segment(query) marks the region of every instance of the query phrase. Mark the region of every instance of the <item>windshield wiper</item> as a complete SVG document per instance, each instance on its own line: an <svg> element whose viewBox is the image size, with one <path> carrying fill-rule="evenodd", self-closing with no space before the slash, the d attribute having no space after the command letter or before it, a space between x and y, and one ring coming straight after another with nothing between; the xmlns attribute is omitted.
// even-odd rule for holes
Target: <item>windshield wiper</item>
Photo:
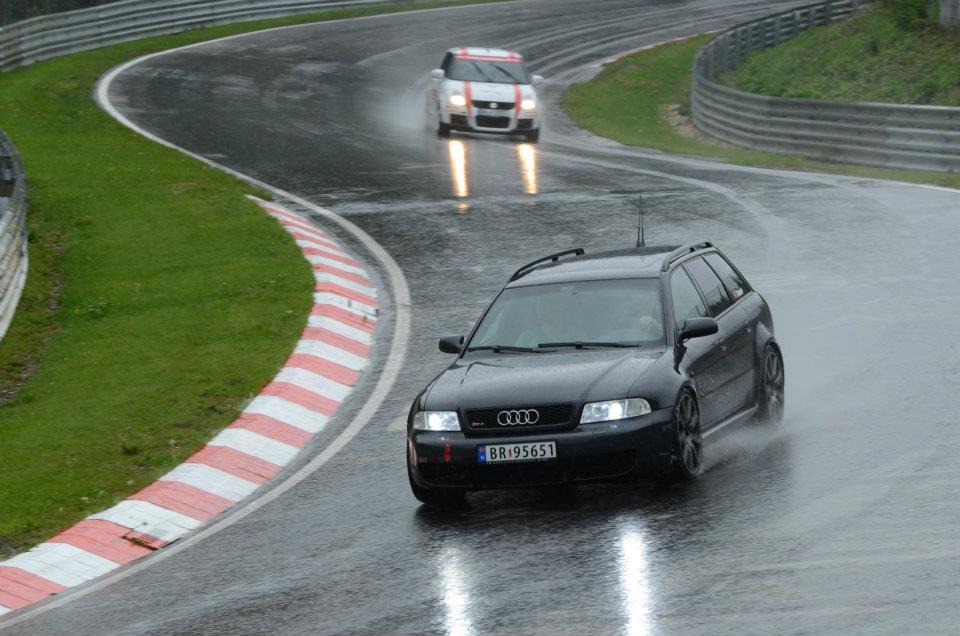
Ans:
<svg viewBox="0 0 960 636"><path fill-rule="evenodd" d="M468 352L490 350L498 353L503 352L541 353L545 350L541 348L524 347L501 345L494 345L490 346L484 346L470 347L465 350Z"/></svg>
<svg viewBox="0 0 960 636"><path fill-rule="evenodd" d="M538 347L573 347L577 349L581 349L585 347L602 347L625 348L632 348L639 345L623 342L617 342L575 341L573 342L540 343Z"/></svg>

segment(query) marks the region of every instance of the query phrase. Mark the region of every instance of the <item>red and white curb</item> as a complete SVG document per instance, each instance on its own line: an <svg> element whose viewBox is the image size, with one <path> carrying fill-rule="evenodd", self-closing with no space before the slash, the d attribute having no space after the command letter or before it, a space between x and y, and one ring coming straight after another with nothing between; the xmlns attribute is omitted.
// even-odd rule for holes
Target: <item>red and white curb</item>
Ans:
<svg viewBox="0 0 960 636"><path fill-rule="evenodd" d="M176 541L239 502L279 473L329 420L347 396L367 363L378 310L377 294L362 265L352 258L334 239L300 215L278 205L251 197L290 232L313 267L315 278L314 302L306 329L282 370L231 424L194 455L160 479L111 508L91 516L27 552L0 563L0 616L102 575Z"/></svg>

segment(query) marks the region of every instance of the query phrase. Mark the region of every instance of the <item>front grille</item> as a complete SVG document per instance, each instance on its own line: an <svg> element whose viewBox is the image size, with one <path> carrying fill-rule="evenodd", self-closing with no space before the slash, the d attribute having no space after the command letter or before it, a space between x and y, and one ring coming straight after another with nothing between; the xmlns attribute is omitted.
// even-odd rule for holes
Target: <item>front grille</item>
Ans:
<svg viewBox="0 0 960 636"><path fill-rule="evenodd" d="M464 127L468 126L468 121L467 116L463 115L451 114L451 126L460 126Z"/></svg>
<svg viewBox="0 0 960 636"><path fill-rule="evenodd" d="M476 118L476 124L478 127L489 128L501 128L505 129L509 127L511 121L511 117L500 117L478 116Z"/></svg>
<svg viewBox="0 0 960 636"><path fill-rule="evenodd" d="M627 474L633 471L637 467L638 454L635 448L622 451L618 451L594 455L589 455L578 457L574 460L573 467L574 478L578 481L584 481L610 479Z"/></svg>
<svg viewBox="0 0 960 636"><path fill-rule="evenodd" d="M517 125L517 130L528 130L532 128L533 119L519 119Z"/></svg>
<svg viewBox="0 0 960 636"><path fill-rule="evenodd" d="M478 100L473 100L472 105L477 108L501 110L513 110L515 106L515 102L497 102Z"/></svg>
<svg viewBox="0 0 960 636"><path fill-rule="evenodd" d="M526 406L483 409L473 409L465 411L468 431L480 433L513 434L519 434L563 427L572 423L574 414L574 404L560 404L556 405ZM535 424L511 425L502 426L498 419L501 411L519 411L537 410L539 417Z"/></svg>

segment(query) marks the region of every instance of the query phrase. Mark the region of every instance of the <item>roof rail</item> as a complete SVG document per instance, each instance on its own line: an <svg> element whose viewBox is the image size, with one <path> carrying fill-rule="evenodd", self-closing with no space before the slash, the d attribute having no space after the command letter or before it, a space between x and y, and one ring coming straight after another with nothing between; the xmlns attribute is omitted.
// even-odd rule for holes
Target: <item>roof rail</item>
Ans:
<svg viewBox="0 0 960 636"><path fill-rule="evenodd" d="M576 248L560 252L541 258L525 265L517 270L511 277L509 282L512 282L527 274L531 270L538 265L545 262L550 261L557 262L560 257L572 254L579 256L586 254L583 248Z"/></svg>
<svg viewBox="0 0 960 636"><path fill-rule="evenodd" d="M697 251L698 250L713 247L712 241L699 241L684 245L674 250L665 258L661 271L666 272L673 262L686 255Z"/></svg>

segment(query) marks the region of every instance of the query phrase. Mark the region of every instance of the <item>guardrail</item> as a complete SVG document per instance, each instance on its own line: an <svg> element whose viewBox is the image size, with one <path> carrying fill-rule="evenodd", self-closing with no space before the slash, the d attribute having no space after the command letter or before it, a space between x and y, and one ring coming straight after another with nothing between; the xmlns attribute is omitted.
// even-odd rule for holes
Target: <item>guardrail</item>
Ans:
<svg viewBox="0 0 960 636"><path fill-rule="evenodd" d="M960 172L960 108L859 102L845 102L771 97L753 94L722 85L715 81L717 76L739 66L750 52L775 46L811 28L846 18L862 8L872 5L874 0L831 0L744 23L720 34L699 51L695 59L691 100L693 122L699 129L722 140L749 148L801 155L817 159L884 167Z"/></svg>
<svg viewBox="0 0 960 636"><path fill-rule="evenodd" d="M0 339L2 339L9 326L25 283L28 265L26 219L27 206L26 179L22 164L14 146L4 132L0 129Z"/></svg>
<svg viewBox="0 0 960 636"><path fill-rule="evenodd" d="M17 22L0 29L0 72L54 57L145 37L172 33L196 28L256 19L274 18L332 8L349 7L400 1L396 0L221 0L212 2L197 0L124 0L91 8L41 16Z"/></svg>

